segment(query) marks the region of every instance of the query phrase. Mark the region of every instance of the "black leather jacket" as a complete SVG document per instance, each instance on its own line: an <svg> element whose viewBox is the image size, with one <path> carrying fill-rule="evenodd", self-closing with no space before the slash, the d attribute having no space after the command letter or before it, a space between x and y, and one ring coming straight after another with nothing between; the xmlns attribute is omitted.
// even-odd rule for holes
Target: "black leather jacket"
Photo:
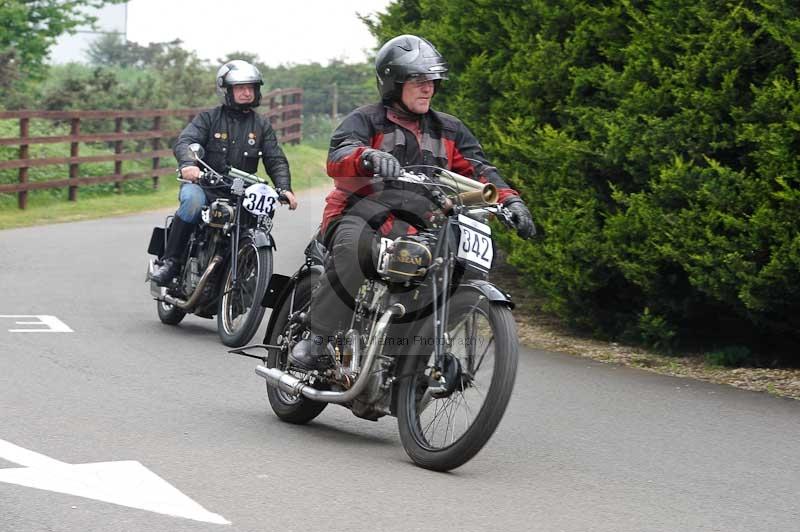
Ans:
<svg viewBox="0 0 800 532"><path fill-rule="evenodd" d="M229 165L253 174L257 171L259 157L263 162L267 173L277 189L291 190L291 176L288 162L273 130L268 120L254 111L244 112L238 111L225 106L220 106L200 113L186 126L177 139L173 150L180 168L196 165L188 146L192 143L200 143L206 151L205 162L215 170L221 172Z"/></svg>

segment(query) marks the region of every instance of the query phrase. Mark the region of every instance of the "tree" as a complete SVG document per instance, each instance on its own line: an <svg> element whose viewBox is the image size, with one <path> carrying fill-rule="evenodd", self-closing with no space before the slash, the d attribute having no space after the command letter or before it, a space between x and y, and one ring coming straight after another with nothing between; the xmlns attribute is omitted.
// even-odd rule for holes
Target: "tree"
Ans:
<svg viewBox="0 0 800 532"><path fill-rule="evenodd" d="M98 8L108 4L118 3L123 0L38 0L34 1L16 0L4 0L0 5L0 19L3 23L0 27L0 61L6 61L0 65L0 70L8 69L10 62L15 62L22 73L34 76L41 74L44 61L50 48L58 37L65 33L72 33L78 26L94 24L96 18L88 13L84 8ZM9 58L9 51L14 51L14 59Z"/></svg>

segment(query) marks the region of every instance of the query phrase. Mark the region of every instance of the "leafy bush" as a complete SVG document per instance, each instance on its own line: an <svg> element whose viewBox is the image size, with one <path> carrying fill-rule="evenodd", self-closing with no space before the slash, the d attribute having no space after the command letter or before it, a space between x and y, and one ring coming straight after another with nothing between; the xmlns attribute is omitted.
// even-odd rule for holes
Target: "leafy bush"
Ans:
<svg viewBox="0 0 800 532"><path fill-rule="evenodd" d="M435 104L465 119L508 180L525 197L544 236L533 244L511 237L504 239L510 258L538 293L545 295L552 310L576 323L615 337L633 332L643 341L675 344L743 337L754 344L780 336L795 357L800 336L800 138L800 4L787 0L720 2L714 0L588 1L571 0L515 3L457 0L443 3L426 0L398 0L373 28L381 42L402 32L427 36L448 59L452 71Z"/></svg>

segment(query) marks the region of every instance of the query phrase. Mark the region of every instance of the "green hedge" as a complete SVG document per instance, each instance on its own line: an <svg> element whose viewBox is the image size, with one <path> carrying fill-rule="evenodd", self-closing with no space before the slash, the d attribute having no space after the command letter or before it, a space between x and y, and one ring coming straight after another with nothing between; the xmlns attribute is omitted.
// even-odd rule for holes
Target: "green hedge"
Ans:
<svg viewBox="0 0 800 532"><path fill-rule="evenodd" d="M452 74L435 103L467 121L510 182L523 193L544 236L533 244L506 237L511 262L518 267L537 292L547 296L550 309L570 320L611 336L635 338L666 349L688 342L798 345L800 338L800 177L798 166L800 150L800 4L793 0L736 1L532 0L524 2L399 0L373 27L381 42L400 33L417 33L430 39L449 59Z"/></svg>

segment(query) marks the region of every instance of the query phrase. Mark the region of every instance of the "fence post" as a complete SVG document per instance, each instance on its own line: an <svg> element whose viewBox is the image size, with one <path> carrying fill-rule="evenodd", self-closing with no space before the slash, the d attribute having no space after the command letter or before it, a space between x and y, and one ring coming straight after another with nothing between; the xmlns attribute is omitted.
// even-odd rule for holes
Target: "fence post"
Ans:
<svg viewBox="0 0 800 532"><path fill-rule="evenodd" d="M284 94L282 99L283 105L282 120L284 124L283 134L287 136L291 136L291 126L285 124L291 120L292 115L292 111L287 111L286 109L291 103L291 94Z"/></svg>
<svg viewBox="0 0 800 532"><path fill-rule="evenodd" d="M114 164L114 176L122 176L122 160L115 159ZM115 117L115 133L121 133L122 131L123 117ZM120 139L115 142L115 154L122 154L123 139ZM115 189L118 194L122 191L122 185L121 181L115 181Z"/></svg>
<svg viewBox="0 0 800 532"><path fill-rule="evenodd" d="M80 134L80 117L71 118L71 136L76 136ZM71 163L69 166L69 179L75 179L79 177L79 163ZM77 193L78 185L70 185L68 190L68 201L76 201L77 197ZM75 141L71 143L70 156L73 157L78 157L79 153L79 142Z"/></svg>
<svg viewBox="0 0 800 532"><path fill-rule="evenodd" d="M20 118L20 136L23 143L29 135L29 118ZM18 191L18 208L24 210L27 206L28 190ZM28 167L20 167L18 174L18 179L20 184L28 183ZM28 144L20 144L19 151L19 159L29 159L29 148Z"/></svg>
<svg viewBox="0 0 800 532"><path fill-rule="evenodd" d="M296 117L302 120L303 115L302 108L302 99L303 95L302 91L295 92L294 99L295 103L299 105L300 109L294 112ZM297 131L298 135L296 140L293 144L300 144L302 141L302 121L292 128Z"/></svg>
<svg viewBox="0 0 800 532"><path fill-rule="evenodd" d="M159 176L154 172L159 168L160 162L160 156L154 156L152 160L152 168L154 171L152 177L153 185L153 189L156 190L159 188ZM161 116L155 116L153 123L153 131L161 131ZM155 137L152 141L152 147L154 151L159 151L161 148L161 137Z"/></svg>

